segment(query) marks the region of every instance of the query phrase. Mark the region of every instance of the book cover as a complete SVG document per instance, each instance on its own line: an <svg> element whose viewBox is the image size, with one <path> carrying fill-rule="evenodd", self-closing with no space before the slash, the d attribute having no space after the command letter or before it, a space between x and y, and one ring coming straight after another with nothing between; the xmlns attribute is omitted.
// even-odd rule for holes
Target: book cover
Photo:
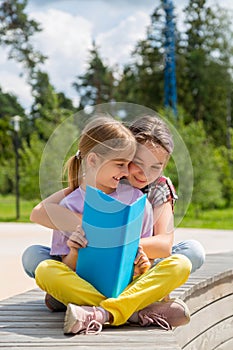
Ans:
<svg viewBox="0 0 233 350"><path fill-rule="evenodd" d="M93 187L87 186L86 191L82 224L88 242L88 246L79 250L76 271L79 276L90 283L101 293L107 297L117 297L127 286L132 281L134 266L134 260L136 256L140 238L146 200L146 195L141 196L133 204L126 204L121 202Z"/></svg>

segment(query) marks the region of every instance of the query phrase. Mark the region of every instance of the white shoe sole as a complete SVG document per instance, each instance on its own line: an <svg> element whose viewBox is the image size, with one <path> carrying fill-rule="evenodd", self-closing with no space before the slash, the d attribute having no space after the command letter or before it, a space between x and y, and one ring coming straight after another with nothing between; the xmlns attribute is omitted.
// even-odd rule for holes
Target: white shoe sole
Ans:
<svg viewBox="0 0 233 350"><path fill-rule="evenodd" d="M64 321L64 334L73 334L72 329L75 324L78 320L77 318L77 314L75 308L77 308L77 306L72 304L68 304L67 307L67 308Z"/></svg>

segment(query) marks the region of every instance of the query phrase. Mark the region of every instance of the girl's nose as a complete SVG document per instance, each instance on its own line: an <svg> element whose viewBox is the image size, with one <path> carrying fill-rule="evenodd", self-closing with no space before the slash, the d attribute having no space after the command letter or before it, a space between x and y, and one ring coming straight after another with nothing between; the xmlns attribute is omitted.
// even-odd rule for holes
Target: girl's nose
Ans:
<svg viewBox="0 0 233 350"><path fill-rule="evenodd" d="M123 175L121 176L128 176L129 175L129 171L128 166L124 166L121 171Z"/></svg>

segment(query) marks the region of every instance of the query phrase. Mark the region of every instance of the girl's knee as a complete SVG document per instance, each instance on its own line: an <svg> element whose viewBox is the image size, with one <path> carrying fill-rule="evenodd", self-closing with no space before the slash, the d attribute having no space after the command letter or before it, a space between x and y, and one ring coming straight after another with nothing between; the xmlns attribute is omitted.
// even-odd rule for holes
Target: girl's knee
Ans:
<svg viewBox="0 0 233 350"><path fill-rule="evenodd" d="M40 286L45 283L54 283L59 278L61 279L64 274L66 274L72 270L62 262L51 259L49 259L41 262L37 267L35 271L35 277L36 283Z"/></svg>
<svg viewBox="0 0 233 350"><path fill-rule="evenodd" d="M40 281L44 281L44 280L47 275L47 269L48 263L47 263L48 261L47 260L40 262L35 271L35 279L38 286L42 286L41 285Z"/></svg>
<svg viewBox="0 0 233 350"><path fill-rule="evenodd" d="M201 244L201 243L195 240L189 240L191 254L190 252L190 259L192 262L193 267L192 269L192 273L193 271L198 269L204 264L205 260L205 252L204 248Z"/></svg>
<svg viewBox="0 0 233 350"><path fill-rule="evenodd" d="M173 272L174 276L184 278L182 279L187 280L191 272L192 268L192 264L190 260L185 256L181 254L175 254L171 256L173 263L172 265L173 269L172 274Z"/></svg>
<svg viewBox="0 0 233 350"><path fill-rule="evenodd" d="M192 273L198 269L204 264L205 260L205 252L204 248L200 242L196 240L192 239L188 240L186 240L177 244L174 248L174 253L181 254L185 256L191 261L192 265L192 269L191 273Z"/></svg>
<svg viewBox="0 0 233 350"><path fill-rule="evenodd" d="M35 276L35 270L37 266L38 262L36 258L38 250L41 247L37 245L33 245L33 246L28 247L24 252L22 256L22 264L25 271L28 275L30 277L34 278Z"/></svg>
<svg viewBox="0 0 233 350"><path fill-rule="evenodd" d="M32 245L25 250L22 256L22 261L23 267L25 271L30 277L34 278L35 276L35 271L40 262L51 258L50 253L50 248L45 246L39 245Z"/></svg>
<svg viewBox="0 0 233 350"><path fill-rule="evenodd" d="M61 264L61 263L57 261L50 259L49 260L45 260L40 263L39 264L36 269L35 272L35 278L37 285L43 289L43 285L47 280L51 280L52 279L54 275L54 271L53 270L59 266L56 265Z"/></svg>

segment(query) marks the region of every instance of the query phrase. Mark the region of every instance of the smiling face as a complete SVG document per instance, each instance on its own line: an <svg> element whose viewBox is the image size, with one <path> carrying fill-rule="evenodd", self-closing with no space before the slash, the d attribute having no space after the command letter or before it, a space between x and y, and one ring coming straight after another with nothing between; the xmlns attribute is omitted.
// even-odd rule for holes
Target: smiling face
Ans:
<svg viewBox="0 0 233 350"><path fill-rule="evenodd" d="M134 156L134 153L130 152L126 153L125 151L119 152L121 151L116 152L114 151L109 153L108 157L104 157L94 152L90 152L86 158L84 168L85 176L84 174L81 184L81 186L85 191L86 185L89 185L97 188L104 192L104 193L109 194L116 190L122 177L127 177L129 173L128 167Z"/></svg>
<svg viewBox="0 0 233 350"><path fill-rule="evenodd" d="M135 156L133 160L129 166L129 174L127 178L132 186L141 189L153 182L160 176L167 162L169 156L167 151L163 147L159 145L155 145L150 142L143 144L138 144L137 150Z"/></svg>
<svg viewBox="0 0 233 350"><path fill-rule="evenodd" d="M95 180L96 181L95 186L99 189L108 194L114 191L117 187L121 178L129 175L128 165L129 167L129 161L125 159L116 159L112 160L109 160L103 163L102 163L97 172Z"/></svg>

